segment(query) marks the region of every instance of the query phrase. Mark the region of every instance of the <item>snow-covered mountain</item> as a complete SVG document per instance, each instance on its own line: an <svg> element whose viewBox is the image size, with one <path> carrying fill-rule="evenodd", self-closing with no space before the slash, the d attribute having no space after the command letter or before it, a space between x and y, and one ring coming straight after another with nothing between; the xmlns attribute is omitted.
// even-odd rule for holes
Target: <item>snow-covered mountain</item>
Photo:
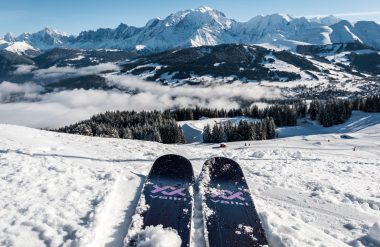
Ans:
<svg viewBox="0 0 380 247"><path fill-rule="evenodd" d="M16 37L9 33L5 36L4 40L9 43L16 42L25 42L37 49L45 50L57 47L92 49L101 48L107 48L129 50L145 50L149 52L163 51L169 49L229 43L243 43L248 44L269 43L294 48L299 44L322 44L356 42L360 42L375 48L380 48L380 25L375 22L361 21L354 24L336 17L332 16L314 18L296 17L280 14L275 14L263 16L257 16L246 22L239 22L227 17L221 12L205 6L195 9L180 11L170 15L163 19L157 18L152 19L143 27L136 27L120 24L116 29L106 28L81 32L78 36L73 36L48 28L42 30L36 33L25 33Z"/></svg>
<svg viewBox="0 0 380 247"><path fill-rule="evenodd" d="M99 29L95 31L84 32L79 35L75 42L70 45L75 47L88 48L96 47L99 48L113 48L133 50L139 47L144 47L153 51L159 51L181 47L187 47L207 45L214 45L222 43L236 42L228 32L236 22L227 18L222 12L203 6L197 9L181 11L170 15L164 19L155 18L150 20L144 27L140 28L131 27L124 24L119 25L117 29Z"/></svg>
<svg viewBox="0 0 380 247"><path fill-rule="evenodd" d="M328 15L330 16L321 17L317 17L309 18L310 21L319 23L325 25L329 26L337 23L343 20L333 15Z"/></svg>
<svg viewBox="0 0 380 247"><path fill-rule="evenodd" d="M67 45L69 43L74 40L74 37L66 34L63 32L58 31L50 28L44 28L44 29L36 33L24 33L17 37L16 40L19 41L24 41L30 44L37 49L46 50Z"/></svg>
<svg viewBox="0 0 380 247"><path fill-rule="evenodd" d="M14 42L18 40L16 38L12 33L8 32L8 33L4 35L4 41L10 42Z"/></svg>

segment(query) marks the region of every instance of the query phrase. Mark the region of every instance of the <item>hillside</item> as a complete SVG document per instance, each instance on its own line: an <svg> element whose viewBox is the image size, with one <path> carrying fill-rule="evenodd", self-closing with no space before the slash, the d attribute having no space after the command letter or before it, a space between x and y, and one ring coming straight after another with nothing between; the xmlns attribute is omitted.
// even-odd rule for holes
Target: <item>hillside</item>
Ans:
<svg viewBox="0 0 380 247"><path fill-rule="evenodd" d="M220 45L196 47L172 50L154 54L138 55L129 52L113 50L86 50L57 48L43 53L33 58L4 51L0 51L0 83L6 81L20 85L26 86L31 83L36 87L42 88L38 92L42 96L32 100L38 101L51 92L57 93L77 89L91 90L92 89L110 92L118 92L131 95L156 87L160 84L166 87L165 91L173 87L177 88L192 86L195 91L214 88L219 89L223 86L238 84L248 88L255 86L262 88L254 95L238 95L237 99L251 97L260 98L259 93L266 90L270 100L273 91L280 91L283 96L288 97L312 99L316 97L321 98L336 96L366 95L379 90L380 56L378 52L365 46L352 44L338 44L322 46L300 46L297 53L285 50L275 50L255 45L224 44ZM146 81L132 86L127 85L139 79ZM12 97L16 101L26 97ZM200 96L196 94L192 94L193 99Z"/></svg>
<svg viewBox="0 0 380 247"><path fill-rule="evenodd" d="M354 111L352 116L348 121L343 124L336 125L331 127L324 127L315 121L311 121L310 119L299 119L297 125L293 127L283 127L277 128L278 138L282 138L300 136L306 136L326 134L341 134L341 138L350 138L349 133L360 131L380 124L380 114L376 114ZM181 121L179 123L183 130L187 143L200 143L203 141L202 134L204 128L207 124L211 126L217 123L224 123L228 121L234 124L238 124L238 121L245 120L254 122L256 120L245 117L237 117L235 118L208 118L200 120L188 121Z"/></svg>
<svg viewBox="0 0 380 247"><path fill-rule="evenodd" d="M136 206L144 180L154 160L161 155L171 153L179 154L191 159L197 177L205 160L214 156L229 157L239 162L242 166L259 213L272 246L374 246L377 232L374 223L380 220L380 168L380 155L378 151L380 144L380 126L379 121L364 115L357 118L346 133L351 138L342 138L342 134L328 134L301 136L256 142L228 143L226 149L215 148L215 145L192 144L182 145L165 145L156 143L130 140L95 138L51 132L9 125L0 125L0 207L0 244L7 246L121 246ZM196 196L192 235L193 247L203 246L202 222L200 199Z"/></svg>

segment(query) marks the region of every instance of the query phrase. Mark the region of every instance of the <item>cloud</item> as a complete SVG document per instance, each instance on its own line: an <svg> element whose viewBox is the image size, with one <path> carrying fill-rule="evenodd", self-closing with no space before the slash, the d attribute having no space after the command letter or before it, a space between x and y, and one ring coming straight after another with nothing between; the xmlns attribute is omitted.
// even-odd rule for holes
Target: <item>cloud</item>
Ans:
<svg viewBox="0 0 380 247"><path fill-rule="evenodd" d="M134 77L121 75L110 75L105 77L107 78L109 84L129 89L133 89L144 92L149 92L154 94L167 95L174 97L196 97L203 101L211 100L240 98L244 100L258 100L262 98L277 98L281 97L281 93L279 89L261 86L255 83L250 83L244 84L240 82L229 84L216 85L207 87L195 86L184 86L172 87L164 86L158 83L150 82L141 80Z"/></svg>
<svg viewBox="0 0 380 247"><path fill-rule="evenodd" d="M380 16L380 11L370 11L368 12L358 12L344 13L340 13L334 14L335 16L342 17L347 17L364 16Z"/></svg>
<svg viewBox="0 0 380 247"><path fill-rule="evenodd" d="M36 67L32 65L18 65L16 69L13 73L16 75L20 75L29 74L33 71L32 70L36 69Z"/></svg>
<svg viewBox="0 0 380 247"><path fill-rule="evenodd" d="M103 63L97 65L79 68L71 67L58 67L54 66L47 69L42 69L36 70L32 73L34 73L34 79L39 80L57 80L82 76L89 75L98 74L107 71L119 71L120 67L119 66L112 63Z"/></svg>
<svg viewBox="0 0 380 247"><path fill-rule="evenodd" d="M6 102L24 100L32 100L38 98L41 91L42 93L43 89L43 88L37 84L31 83L18 84L10 82L5 81L1 83L0 84L0 103L2 102Z"/></svg>
<svg viewBox="0 0 380 247"><path fill-rule="evenodd" d="M196 106L218 108L237 108L239 105L237 98L248 100L255 100L263 98L276 98L281 97L280 90L261 86L254 84L247 84L237 83L212 87L181 86L177 87L164 86L154 82L148 82L128 76L108 76L107 78L110 84L117 84L126 88L135 89L139 93L133 94L129 94L116 90L110 91L75 89L38 95L38 101L34 102L20 102L16 103L0 104L0 123L5 123L21 125L40 128L55 128L74 123L78 121L90 118L93 115L107 111L124 110L134 110L138 111L155 109L159 110L170 109L176 107L194 107Z"/></svg>
<svg viewBox="0 0 380 247"><path fill-rule="evenodd" d="M380 11L369 11L365 12L355 12L339 13L335 13L332 15L341 18L346 18L350 20L350 21L369 20L373 20L379 23L380 23ZM318 14L314 15L308 15L304 17L313 18L313 17L322 18L327 16L330 14Z"/></svg>

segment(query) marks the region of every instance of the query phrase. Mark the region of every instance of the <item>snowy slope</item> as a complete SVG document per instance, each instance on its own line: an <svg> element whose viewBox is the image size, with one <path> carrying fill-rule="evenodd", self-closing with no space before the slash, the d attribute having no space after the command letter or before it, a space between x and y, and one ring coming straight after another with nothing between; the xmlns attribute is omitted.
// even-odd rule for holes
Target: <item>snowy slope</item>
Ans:
<svg viewBox="0 0 380 247"><path fill-rule="evenodd" d="M305 136L327 134L333 134L331 133L341 134L341 138L350 138L352 133L372 130L372 126L380 125L380 114L365 113L358 111L354 111L352 116L348 121L343 124L325 128L315 121L312 121L304 119L298 121L298 126L290 127L281 127L277 129L278 134L278 138L282 138L298 136ZM241 120L253 122L256 120L245 117L237 117L235 118L208 118L199 120L187 121L182 121L178 123L182 127L187 143L203 142L203 130L206 125L214 126L216 124L222 124L228 122L235 124L238 124Z"/></svg>
<svg viewBox="0 0 380 247"><path fill-rule="evenodd" d="M38 51L38 50L26 42L24 41L22 42L13 42L8 45L4 50L15 53L19 55L27 55L31 53L37 53Z"/></svg>
<svg viewBox="0 0 380 247"><path fill-rule="evenodd" d="M354 138L341 138L341 134L332 134L285 138L270 141L252 142L246 147L241 143L229 143L226 149L213 148L216 145L164 145L157 143L129 140L96 138L56 133L9 125L0 125L0 246L121 246L136 206L145 177L155 159L161 155L171 153L183 155L191 160L197 177L205 160L215 155L233 158L241 164L245 173L259 213L272 246L363 246L378 246L374 240L379 232L378 225L372 226L380 220L380 133L380 123L367 124L358 132L349 135ZM197 195L193 223L192 246L203 246L201 203Z"/></svg>
<svg viewBox="0 0 380 247"><path fill-rule="evenodd" d="M71 36L63 32L61 32L57 30L49 28L43 28L45 29L39 31L35 33L24 33L20 35L15 39L18 41L24 41L30 44L37 49L46 50L54 48L63 46L73 38L73 36Z"/></svg>

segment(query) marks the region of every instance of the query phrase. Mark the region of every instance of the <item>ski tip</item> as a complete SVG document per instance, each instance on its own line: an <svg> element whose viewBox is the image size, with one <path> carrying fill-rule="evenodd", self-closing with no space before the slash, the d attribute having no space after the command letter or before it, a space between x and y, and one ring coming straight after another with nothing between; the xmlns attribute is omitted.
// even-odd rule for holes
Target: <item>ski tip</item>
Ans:
<svg viewBox="0 0 380 247"><path fill-rule="evenodd" d="M158 157L153 164L151 171L149 176L153 176L158 175L163 177L172 178L182 178L188 180L194 181L194 174L191 162L186 158L182 156L174 154L168 154Z"/></svg>
<svg viewBox="0 0 380 247"><path fill-rule="evenodd" d="M166 154L161 156L156 159L155 164L157 161L164 160L185 160L189 162L190 161L186 158L180 155L176 154Z"/></svg>
<svg viewBox="0 0 380 247"><path fill-rule="evenodd" d="M241 180L244 176L240 166L237 162L231 159L224 157L213 157L205 162L202 170L204 171L207 169L212 177L214 177L237 180Z"/></svg>

